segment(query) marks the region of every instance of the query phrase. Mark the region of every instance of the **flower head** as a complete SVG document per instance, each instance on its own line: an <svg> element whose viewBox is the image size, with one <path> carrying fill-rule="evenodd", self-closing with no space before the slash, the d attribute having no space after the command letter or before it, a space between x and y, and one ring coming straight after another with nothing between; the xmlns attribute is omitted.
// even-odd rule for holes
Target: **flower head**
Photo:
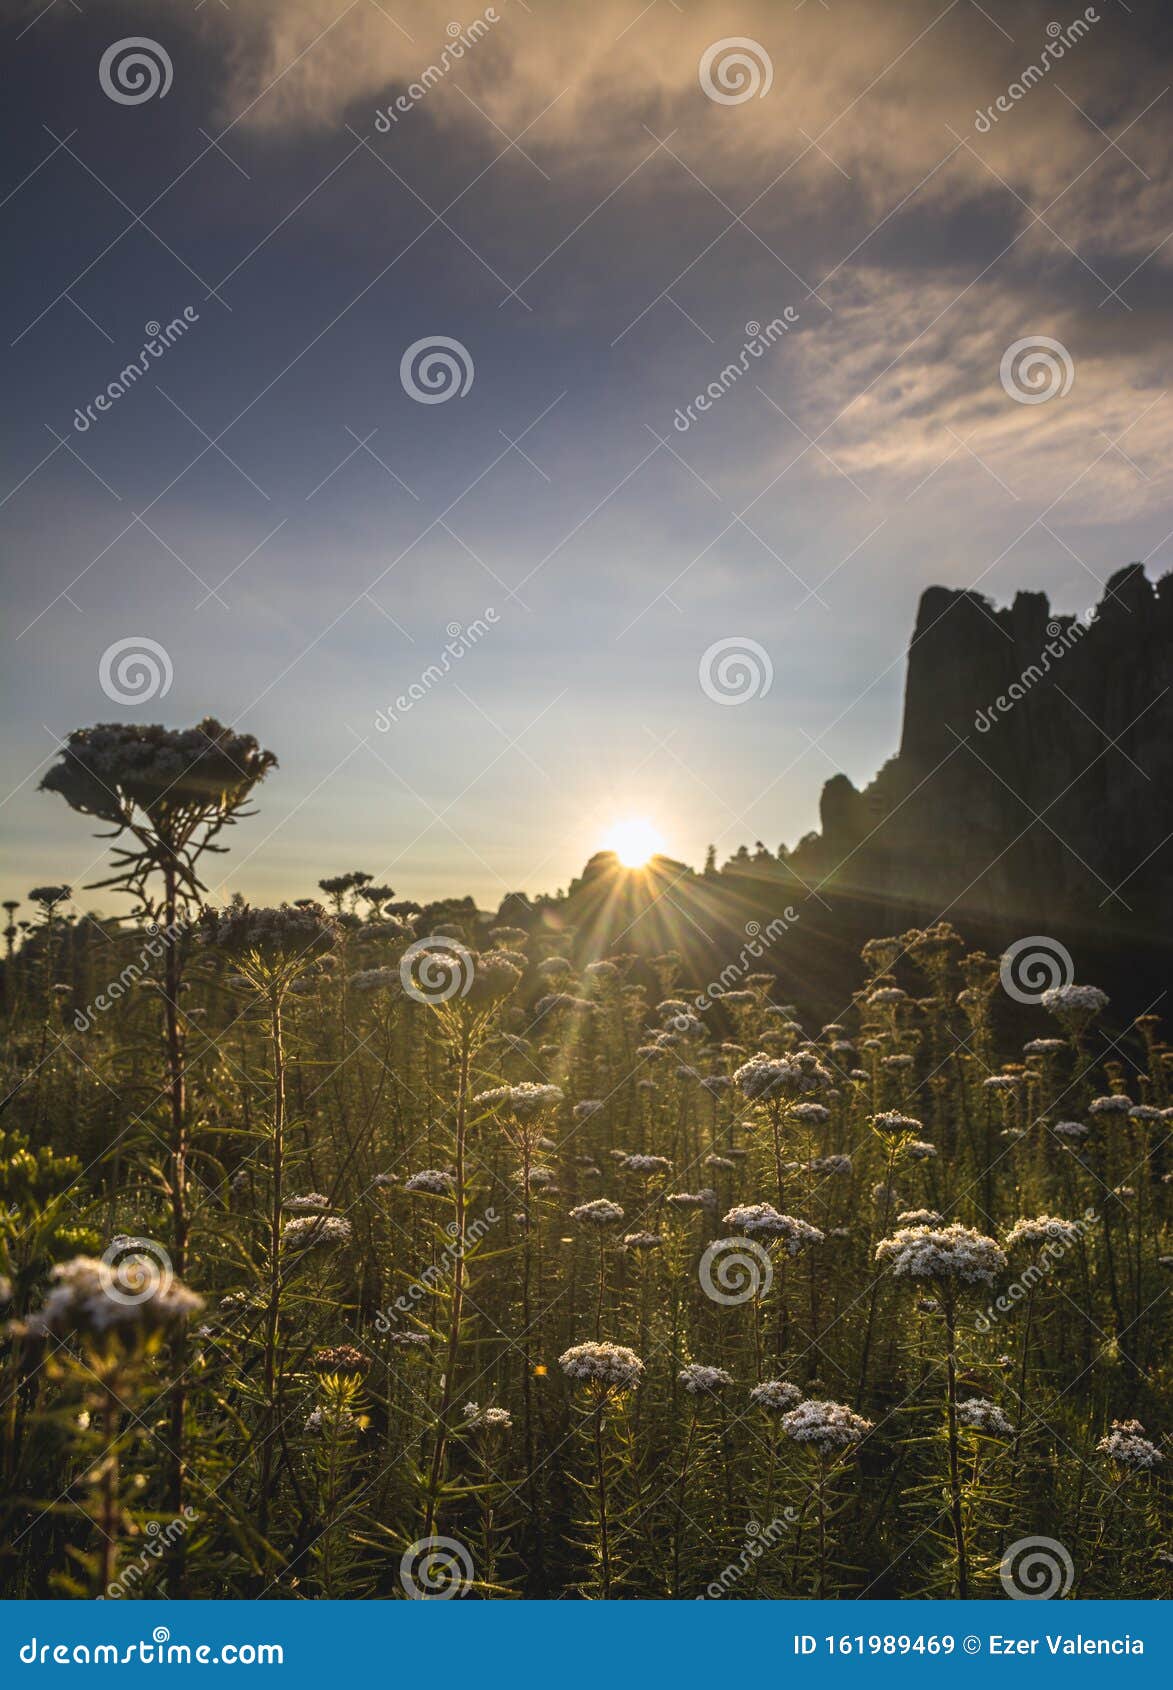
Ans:
<svg viewBox="0 0 1173 1690"><path fill-rule="evenodd" d="M625 1212L621 1206L605 1198L599 1198L578 1206L570 1211L570 1219L602 1228L620 1224L625 1218Z"/></svg>
<svg viewBox="0 0 1173 1690"><path fill-rule="evenodd" d="M446 1170L425 1169L409 1176L404 1183L405 1192L416 1193L420 1192L440 1196L450 1195L454 1189L454 1176Z"/></svg>
<svg viewBox="0 0 1173 1690"><path fill-rule="evenodd" d="M474 1104L510 1115L519 1122L527 1123L556 1108L563 1100L563 1091L554 1085L525 1081L517 1084L497 1087L479 1094L473 1099Z"/></svg>
<svg viewBox="0 0 1173 1690"><path fill-rule="evenodd" d="M998 1437L1013 1438L1015 1428L1002 1409L984 1398L974 1397L957 1403L958 1422L964 1427Z"/></svg>
<svg viewBox="0 0 1173 1690"><path fill-rule="evenodd" d="M1043 992L1040 1000L1042 1007L1062 1021L1071 1025L1082 1026L1102 1012L1109 1002L1108 995L1097 987L1072 984L1050 988Z"/></svg>
<svg viewBox="0 0 1173 1690"><path fill-rule="evenodd" d="M801 1401L803 1394L801 1388L788 1381L777 1379L761 1382L750 1390L750 1400L754 1405L775 1413L783 1413L791 1409Z"/></svg>
<svg viewBox="0 0 1173 1690"><path fill-rule="evenodd" d="M677 1373L677 1381L690 1396L715 1396L722 1390L733 1383L731 1375L723 1369L698 1363L689 1363Z"/></svg>
<svg viewBox="0 0 1173 1690"><path fill-rule="evenodd" d="M760 1051L735 1071L733 1080L746 1097L754 1101L778 1098L796 1101L815 1093L828 1090L833 1085L833 1077L812 1052L800 1052L788 1058L774 1058Z"/></svg>
<svg viewBox="0 0 1173 1690"><path fill-rule="evenodd" d="M251 978L248 963L258 963L269 969L285 970L296 965L304 965L334 948L339 935L337 923L320 906L311 902L301 906L282 905L278 907L254 908L244 903L232 905L220 912L208 909L203 912L200 935L202 942L238 960Z"/></svg>
<svg viewBox="0 0 1173 1690"><path fill-rule="evenodd" d="M1111 1094L1094 1098L1089 1106L1089 1113L1095 1116L1119 1115L1127 1116L1133 1108L1133 1100L1125 1094Z"/></svg>
<svg viewBox="0 0 1173 1690"><path fill-rule="evenodd" d="M568 1378L621 1391L633 1389L639 1384L645 1365L630 1348L605 1341L592 1341L573 1346L560 1355L559 1364Z"/></svg>
<svg viewBox="0 0 1173 1690"><path fill-rule="evenodd" d="M855 1413L845 1405L820 1400L808 1399L783 1416L780 1422L781 1430L795 1442L813 1447L825 1458L857 1443L873 1429L873 1423Z"/></svg>
<svg viewBox="0 0 1173 1690"><path fill-rule="evenodd" d="M301 1216L287 1221L282 1229L281 1240L285 1248L301 1250L323 1246L341 1246L350 1242L352 1231L350 1220L338 1216L314 1214Z"/></svg>
<svg viewBox="0 0 1173 1690"><path fill-rule="evenodd" d="M791 1256L796 1256L805 1248L824 1241L825 1235L822 1231L797 1217L781 1214L769 1203L735 1206L724 1217L724 1224L751 1238L760 1237L782 1242Z"/></svg>
<svg viewBox="0 0 1173 1690"><path fill-rule="evenodd" d="M1097 1443L1097 1452L1106 1455L1121 1468L1130 1471L1152 1470L1165 1459L1158 1447L1144 1436L1144 1427L1137 1419L1122 1421L1113 1421L1111 1431Z"/></svg>
<svg viewBox="0 0 1173 1690"><path fill-rule="evenodd" d="M71 732L60 760L45 775L40 789L60 793L73 808L121 828L130 825L137 807L156 825L182 814L238 810L254 787L278 761L273 753L260 748L254 736L238 734L209 717L192 729L171 730L159 725L111 723Z"/></svg>
<svg viewBox="0 0 1173 1690"><path fill-rule="evenodd" d="M49 1290L40 1308L25 1322L26 1330L33 1336L101 1335L115 1332L124 1337L137 1337L179 1326L204 1308L204 1300L168 1272L157 1274L154 1259L127 1257L113 1265L102 1259L80 1256L51 1268ZM136 1270L136 1264L143 1262L152 1271L146 1276Z"/></svg>
<svg viewBox="0 0 1173 1690"><path fill-rule="evenodd" d="M1006 1249L1011 1249L1018 1245L1034 1246L1054 1242L1069 1246L1077 1242L1083 1230L1081 1224L1046 1215L1042 1215L1032 1219L1022 1218L1015 1222L1005 1238Z"/></svg>
<svg viewBox="0 0 1173 1690"><path fill-rule="evenodd" d="M635 1153L625 1156L620 1165L629 1171L647 1175L671 1171L672 1165L667 1157Z"/></svg>
<svg viewBox="0 0 1173 1690"><path fill-rule="evenodd" d="M968 1284L990 1284L1006 1265L1006 1256L994 1240L958 1223L944 1227L916 1226L901 1229L877 1245L874 1258L882 1266L890 1267L894 1277L958 1282Z"/></svg>
<svg viewBox="0 0 1173 1690"><path fill-rule="evenodd" d="M490 1406L482 1408L473 1400L464 1405L464 1415L468 1427L473 1430L488 1433L504 1433L512 1430L513 1423L510 1411L503 1408Z"/></svg>

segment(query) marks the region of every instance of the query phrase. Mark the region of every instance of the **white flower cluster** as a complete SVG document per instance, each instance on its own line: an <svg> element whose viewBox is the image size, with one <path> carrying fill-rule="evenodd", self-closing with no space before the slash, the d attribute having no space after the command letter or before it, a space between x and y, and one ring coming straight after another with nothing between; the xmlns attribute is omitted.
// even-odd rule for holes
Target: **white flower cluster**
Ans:
<svg viewBox="0 0 1173 1690"><path fill-rule="evenodd" d="M1006 1256L995 1240L956 1222L944 1227L915 1226L901 1229L877 1245L874 1259L882 1266L888 1266L896 1278L953 1280L969 1284L991 1284L1006 1265Z"/></svg>
<svg viewBox="0 0 1173 1690"><path fill-rule="evenodd" d="M554 1186L556 1181L556 1171L548 1166L535 1164L529 1167L529 1184L532 1189L543 1190ZM520 1184L524 1184L526 1173L524 1166L514 1169L511 1177Z"/></svg>
<svg viewBox="0 0 1173 1690"><path fill-rule="evenodd" d="M805 1164L806 1170L812 1173L825 1176L851 1176L853 1169L851 1156L847 1154L834 1154L828 1156L812 1159Z"/></svg>
<svg viewBox="0 0 1173 1690"><path fill-rule="evenodd" d="M753 1387L750 1392L750 1401L755 1405L772 1412L783 1413L795 1407L802 1399L802 1392L799 1387L788 1381L777 1379L763 1382Z"/></svg>
<svg viewBox="0 0 1173 1690"><path fill-rule="evenodd" d="M599 1198L578 1206L570 1211L570 1219L599 1227L605 1227L620 1224L625 1218L625 1211L621 1206L605 1198Z"/></svg>
<svg viewBox="0 0 1173 1690"><path fill-rule="evenodd" d="M1123 1115L1128 1115L1133 1107L1133 1100L1125 1094L1112 1094L1098 1097L1092 1100L1089 1106L1089 1113L1095 1116L1118 1114Z"/></svg>
<svg viewBox="0 0 1173 1690"><path fill-rule="evenodd" d="M625 1390L638 1386L643 1373L644 1364L630 1348L605 1341L592 1341L573 1346L559 1357L559 1364L570 1379Z"/></svg>
<svg viewBox="0 0 1173 1690"><path fill-rule="evenodd" d="M536 974L544 978L560 978L568 976L574 972L571 962L564 957L552 956L537 964Z"/></svg>
<svg viewBox="0 0 1173 1690"><path fill-rule="evenodd" d="M1080 1224L1047 1215L1043 1215L1032 1219L1022 1218L1016 1221L1008 1233L1005 1242L1008 1249L1023 1244L1031 1247L1051 1241L1070 1246L1077 1242L1082 1232Z"/></svg>
<svg viewBox="0 0 1173 1690"><path fill-rule="evenodd" d="M337 1435L362 1430L360 1423L350 1411L345 1409L330 1409L319 1406L313 1409L304 1422L304 1430L313 1435L324 1435L330 1433Z"/></svg>
<svg viewBox="0 0 1173 1690"><path fill-rule="evenodd" d="M795 1442L812 1446L823 1456L829 1456L858 1442L873 1429L873 1423L857 1414L845 1405L832 1402L808 1399L783 1416L780 1422L781 1430Z"/></svg>
<svg viewBox="0 0 1173 1690"><path fill-rule="evenodd" d="M305 1215L287 1221L282 1230L282 1244L289 1249L306 1249L325 1245L341 1246L350 1242L352 1229L350 1221L342 1217L327 1215Z"/></svg>
<svg viewBox="0 0 1173 1690"><path fill-rule="evenodd" d="M672 1165L668 1158L656 1155L634 1153L625 1156L619 1164L629 1171L644 1174L671 1171Z"/></svg>
<svg viewBox="0 0 1173 1690"><path fill-rule="evenodd" d="M563 1091L557 1086L525 1081L511 1086L497 1087L477 1095L473 1100L476 1105L491 1108L499 1108L521 1122L528 1122L557 1107L563 1100Z"/></svg>
<svg viewBox="0 0 1173 1690"><path fill-rule="evenodd" d="M773 1058L760 1051L738 1068L733 1075L734 1082L749 1099L756 1101L772 1098L786 1098L796 1101L811 1094L830 1089L834 1078L812 1053L800 1052L789 1058Z"/></svg>
<svg viewBox="0 0 1173 1690"><path fill-rule="evenodd" d="M661 1248L663 1241L662 1237L657 1233L650 1231L638 1231L625 1235L623 1241L624 1247L629 1250L640 1250Z"/></svg>
<svg viewBox="0 0 1173 1690"><path fill-rule="evenodd" d="M1002 1438L1011 1438L1014 1434L1014 1426L1001 1408L985 1399L976 1397L957 1403L958 1422L964 1427Z"/></svg>
<svg viewBox="0 0 1173 1690"><path fill-rule="evenodd" d="M80 1255L50 1269L50 1289L40 1309L29 1317L25 1328L33 1336L63 1336L74 1333L95 1335L119 1329L129 1332L153 1330L183 1322L204 1309L204 1300L171 1275L162 1277L149 1295L135 1301L117 1293L122 1282L116 1269L103 1260Z"/></svg>
<svg viewBox="0 0 1173 1690"><path fill-rule="evenodd" d="M587 964L585 971L587 976L597 981L610 982L617 980L620 974L618 967L606 959Z"/></svg>
<svg viewBox="0 0 1173 1690"><path fill-rule="evenodd" d="M1137 1419L1122 1421L1113 1421L1111 1431L1097 1443L1097 1451L1109 1457L1121 1467L1133 1471L1152 1470L1164 1460L1163 1454L1156 1445L1144 1436L1144 1427Z"/></svg>
<svg viewBox="0 0 1173 1690"><path fill-rule="evenodd" d="M330 1209L330 1199L323 1194L314 1192L303 1195L286 1198L283 1202L282 1207L291 1213L319 1213Z"/></svg>
<svg viewBox="0 0 1173 1690"><path fill-rule="evenodd" d="M769 1203L735 1206L725 1215L723 1224L750 1237L762 1237L782 1241L791 1256L796 1256L805 1248L824 1241L825 1235L822 1231L797 1217L781 1214Z"/></svg>
<svg viewBox="0 0 1173 1690"><path fill-rule="evenodd" d="M463 1412L469 1428L476 1431L505 1433L512 1430L513 1423L510 1411L499 1407L491 1407L482 1408L474 1401L469 1401L464 1406Z"/></svg>
<svg viewBox="0 0 1173 1690"><path fill-rule="evenodd" d="M453 1175L444 1170L426 1169L411 1175L404 1183L404 1191L411 1193L421 1192L436 1195L450 1195L454 1188Z"/></svg>
<svg viewBox="0 0 1173 1690"><path fill-rule="evenodd" d="M401 973L399 967L376 967L355 972L349 978L349 984L352 989L361 993L372 993L380 991L390 991L399 995L403 995L403 989Z"/></svg>
<svg viewBox="0 0 1173 1690"><path fill-rule="evenodd" d="M697 1363L689 1363L677 1373L677 1381L690 1396L713 1396L733 1383L732 1376L722 1368Z"/></svg>
<svg viewBox="0 0 1173 1690"><path fill-rule="evenodd" d="M716 1192L711 1188L703 1188L697 1192L682 1192L669 1194L665 1199L666 1203L679 1210L696 1209L703 1208L716 1203Z"/></svg>
<svg viewBox="0 0 1173 1690"><path fill-rule="evenodd" d="M1080 1017L1097 1015L1109 1004L1108 996L1100 988L1072 984L1050 988L1043 992L1040 1002L1043 1008L1061 1018L1073 1016Z"/></svg>

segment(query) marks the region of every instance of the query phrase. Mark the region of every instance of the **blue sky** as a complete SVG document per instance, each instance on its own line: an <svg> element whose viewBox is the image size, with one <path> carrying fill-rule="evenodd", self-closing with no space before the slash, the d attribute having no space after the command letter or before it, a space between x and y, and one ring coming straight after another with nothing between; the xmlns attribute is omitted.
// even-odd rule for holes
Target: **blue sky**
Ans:
<svg viewBox="0 0 1173 1690"><path fill-rule="evenodd" d="M1104 4L1058 62L1005 95L1079 11L997 3L624 4L505 0L489 13L377 0L259 0L247 7L57 3L0 7L16 87L5 147L9 265L4 279L5 797L9 886L98 878L101 846L35 782L61 734L97 719L192 721L209 712L258 736L281 760L225 863L224 887L264 901L307 893L320 876L362 866L409 897L549 890L570 880L620 815L651 816L671 854L699 863L706 844L793 841L816 824L820 786L838 769L862 784L898 744L904 653L919 593L929 584L976 585L997 601L1043 589L1061 611L1086 610L1109 572L1137 557L1161 574L1170 556L1169 30L1157 6ZM715 701L698 680L704 653L722 639L752 640L768 655L773 683L735 709ZM420 404L400 380L403 351L440 335L459 342L474 373L465 396ZM164 648L173 678L164 697L113 702L99 681L104 652L134 637ZM121 104L101 87L102 54L127 37L149 37L170 64L167 94ZM1043 404L1016 401L999 378L1007 347L1043 336L1060 344L1071 382ZM732 37L751 42L761 97L710 99L698 71L707 49ZM186 306L197 320L84 432L74 418ZM385 733L377 714L436 664L451 634L493 611L490 629ZM684 431L673 418L789 306L795 322ZM449 22L489 21L458 63L443 61ZM376 114L402 94L410 105L386 131ZM975 118L1002 94L1005 108L984 131Z"/></svg>

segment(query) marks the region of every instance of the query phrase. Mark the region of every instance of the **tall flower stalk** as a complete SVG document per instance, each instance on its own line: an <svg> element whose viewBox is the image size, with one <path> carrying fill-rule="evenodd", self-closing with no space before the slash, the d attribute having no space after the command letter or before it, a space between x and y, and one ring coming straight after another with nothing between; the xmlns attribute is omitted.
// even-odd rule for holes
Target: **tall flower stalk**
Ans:
<svg viewBox="0 0 1173 1690"><path fill-rule="evenodd" d="M894 1278L930 1284L936 1292L945 1326L946 1417L949 1511L954 1548L957 1597L966 1599L970 1591L960 1472L957 1384L958 1380L957 1319L958 1298L966 1291L991 1286L1006 1264L1006 1256L995 1240L956 1223L941 1228L925 1225L905 1227L876 1245L876 1263L890 1270Z"/></svg>
<svg viewBox="0 0 1173 1690"><path fill-rule="evenodd" d="M269 1139L269 1194L268 1279L264 1326L263 1369L265 1417L261 1435L258 1519L262 1538L266 1535L270 1505L279 1393L278 1364L281 1342L281 1305L284 1269L284 1177L286 1146L286 1066L283 1010L292 985L305 971L337 942L337 927L320 906L312 903L299 908L252 908L241 903L220 914L207 910L203 919L203 941L234 961L240 982L264 999L268 1014L272 1088Z"/></svg>
<svg viewBox="0 0 1173 1690"><path fill-rule="evenodd" d="M171 1136L168 1184L172 1225L171 1252L175 1272L185 1273L189 1246L188 1147L185 1059L180 998L185 957L177 936L205 889L199 873L204 856L227 849L217 842L220 834L244 815L252 791L278 760L250 735L239 734L209 717L190 730L170 730L157 725L106 724L71 732L57 761L40 781L41 789L61 794L73 809L109 825L111 832L101 836L122 841L111 851L114 873L93 887L112 887L135 898L140 912L164 925L168 936L163 994L166 1080ZM183 1503L185 1472L185 1409L183 1336L177 1335L176 1381L171 1400L170 1444L173 1463L171 1505L178 1513Z"/></svg>

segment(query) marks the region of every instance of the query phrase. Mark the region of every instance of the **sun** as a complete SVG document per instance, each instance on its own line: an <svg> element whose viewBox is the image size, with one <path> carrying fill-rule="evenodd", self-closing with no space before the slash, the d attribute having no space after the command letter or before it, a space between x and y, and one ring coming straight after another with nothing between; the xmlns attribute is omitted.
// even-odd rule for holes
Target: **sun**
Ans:
<svg viewBox="0 0 1173 1690"><path fill-rule="evenodd" d="M663 840L657 831L646 818L630 818L614 823L604 843L603 848L614 852L624 866L631 868L642 867L663 848Z"/></svg>

